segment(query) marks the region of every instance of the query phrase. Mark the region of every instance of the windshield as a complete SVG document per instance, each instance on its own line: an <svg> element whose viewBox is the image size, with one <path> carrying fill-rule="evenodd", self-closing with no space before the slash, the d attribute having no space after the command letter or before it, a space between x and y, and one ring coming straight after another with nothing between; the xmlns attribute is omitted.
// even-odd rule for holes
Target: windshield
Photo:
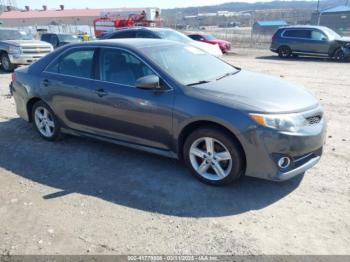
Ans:
<svg viewBox="0 0 350 262"><path fill-rule="evenodd" d="M77 36L68 34L62 34L60 35L59 36L60 40L64 42L69 42L78 41L80 40Z"/></svg>
<svg viewBox="0 0 350 262"><path fill-rule="evenodd" d="M23 31L14 30L8 29L0 29L0 41L11 40L32 40L32 36Z"/></svg>
<svg viewBox="0 0 350 262"><path fill-rule="evenodd" d="M216 40L216 37L212 36L214 35L208 34L204 36L206 37L205 38L210 41L215 40Z"/></svg>
<svg viewBox="0 0 350 262"><path fill-rule="evenodd" d="M324 32L328 35L330 39L334 39L341 38L341 36L337 33L331 29L327 28L323 28Z"/></svg>
<svg viewBox="0 0 350 262"><path fill-rule="evenodd" d="M143 48L144 53L153 61L178 82L184 85L191 85L200 84L212 81L217 81L224 77L238 72L239 70L217 58L200 50L195 47L186 45L168 45L164 46L157 46L157 48L151 47Z"/></svg>
<svg viewBox="0 0 350 262"><path fill-rule="evenodd" d="M185 44L190 42L193 41L192 39L181 33L171 30L158 30L154 32L163 39L180 42Z"/></svg>

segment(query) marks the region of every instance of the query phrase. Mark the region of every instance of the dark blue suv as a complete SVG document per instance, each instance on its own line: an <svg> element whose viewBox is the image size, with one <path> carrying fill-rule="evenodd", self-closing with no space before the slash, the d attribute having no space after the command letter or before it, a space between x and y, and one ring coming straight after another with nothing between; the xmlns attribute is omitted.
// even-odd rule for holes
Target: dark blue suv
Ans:
<svg viewBox="0 0 350 262"><path fill-rule="evenodd" d="M277 53L282 58L287 58L291 56L297 56L301 55L306 56L316 56L333 58L340 61L350 60L350 37L342 37L332 30L326 27L320 26L289 26L280 28L274 35L272 39L272 43L270 49L273 52Z"/></svg>

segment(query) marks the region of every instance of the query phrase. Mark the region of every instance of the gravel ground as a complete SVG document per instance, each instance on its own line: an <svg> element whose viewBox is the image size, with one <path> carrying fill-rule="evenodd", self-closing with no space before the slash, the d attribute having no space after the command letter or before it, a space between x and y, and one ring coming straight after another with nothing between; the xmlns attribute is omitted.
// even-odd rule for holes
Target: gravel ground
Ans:
<svg viewBox="0 0 350 262"><path fill-rule="evenodd" d="M39 138L32 127L17 117L13 100L7 97L10 75L1 73L0 81L0 254L350 254L350 108L350 65L318 59L302 59L280 60L267 51L242 49L224 58L230 62L245 69L266 73L303 85L321 100L329 122L328 137L322 161L303 176L284 183L277 183L250 178L244 178L237 184L222 188L207 186L192 178L188 171L177 161L108 144L80 138L69 137L58 143L48 143Z"/></svg>

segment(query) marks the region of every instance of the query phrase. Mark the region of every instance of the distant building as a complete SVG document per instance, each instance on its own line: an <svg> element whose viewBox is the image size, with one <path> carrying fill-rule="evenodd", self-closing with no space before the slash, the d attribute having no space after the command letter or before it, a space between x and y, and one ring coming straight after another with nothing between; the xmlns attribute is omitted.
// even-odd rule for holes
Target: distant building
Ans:
<svg viewBox="0 0 350 262"><path fill-rule="evenodd" d="M350 6L338 6L338 7L322 10L323 11L313 13L311 23L315 25L319 25L326 26L333 29L341 34L345 34L350 35Z"/></svg>
<svg viewBox="0 0 350 262"><path fill-rule="evenodd" d="M25 10L10 10L0 13L0 20L4 26L9 27L23 27L32 26L55 25L65 24L74 25L92 25L94 19L101 17L101 14L108 12L116 13L116 12L127 15L134 13L140 13L144 8L131 8L109 9L65 9L62 4L59 9L55 10L49 9L44 5L42 10L32 10L27 6Z"/></svg>
<svg viewBox="0 0 350 262"><path fill-rule="evenodd" d="M257 34L270 35L274 34L277 30L278 28L283 26L287 26L288 24L286 21L282 20L271 20L267 21L256 21L253 26L253 34Z"/></svg>

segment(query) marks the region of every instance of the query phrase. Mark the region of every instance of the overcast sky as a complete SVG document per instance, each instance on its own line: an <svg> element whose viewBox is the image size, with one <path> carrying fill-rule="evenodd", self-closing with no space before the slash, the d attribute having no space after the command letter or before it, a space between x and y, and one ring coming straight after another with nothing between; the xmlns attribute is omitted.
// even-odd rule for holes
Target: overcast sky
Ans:
<svg viewBox="0 0 350 262"><path fill-rule="evenodd" d="M234 2L229 0L147 0L131 0L127 1L113 0L34 0L17 0L18 7L22 8L26 5L28 5L32 8L40 8L44 5L46 5L50 8L57 8L60 4L64 4L68 8L110 8L133 7L155 7L164 8L183 7L194 6L211 5L223 3L228 2ZM270 0L239 0L235 2L239 2L267 2Z"/></svg>

